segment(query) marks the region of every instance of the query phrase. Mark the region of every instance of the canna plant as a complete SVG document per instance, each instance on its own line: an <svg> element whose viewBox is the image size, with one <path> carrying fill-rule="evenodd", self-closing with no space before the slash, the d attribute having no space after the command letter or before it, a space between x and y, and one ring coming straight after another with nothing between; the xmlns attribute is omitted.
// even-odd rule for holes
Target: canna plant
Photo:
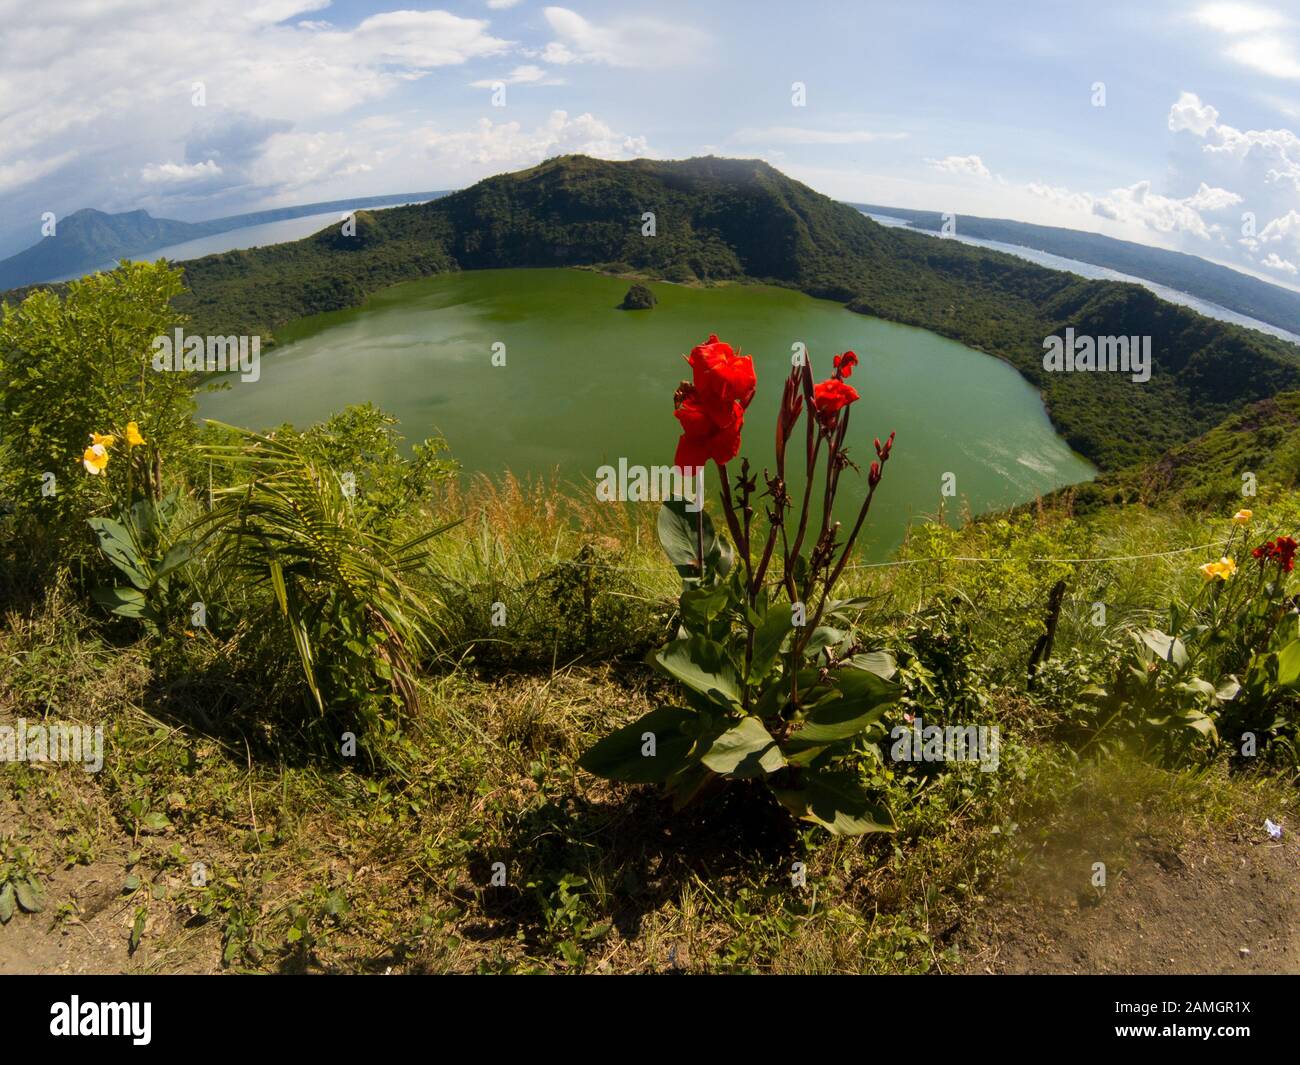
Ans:
<svg viewBox="0 0 1300 1065"><path fill-rule="evenodd" d="M762 472L762 490L746 459L733 474L743 423L757 384L752 361L713 336L689 355L692 377L675 392L675 414L683 429L674 463L695 486L694 498L666 502L656 525L662 548L683 579L676 637L648 657L651 665L673 683L674 695L644 717L600 740L579 759L583 769L610 780L663 785L677 808L730 780L760 780L792 815L842 835L894 830L893 816L867 785L862 756L886 734L880 718L901 693L891 656L863 647L853 627L864 601L836 598L834 591L862 531L895 438L876 443L856 521L846 532L832 514L844 471L857 468L848 451L851 405L860 397L848 380L859 360L852 351L835 357L833 376L816 384L807 358L793 369L785 383L776 427L774 465ZM726 538L703 509L703 472L709 461L717 467ZM804 447L796 470L787 470L787 449L801 435ZM754 520L761 505L766 521Z"/></svg>
<svg viewBox="0 0 1300 1065"><path fill-rule="evenodd" d="M151 635L158 636L167 629L168 620L182 616L184 591L179 582L180 571L194 558L195 543L179 538L175 532L179 503L176 491L162 496L160 452L142 435L136 421L129 421L123 433L91 433L81 461L86 474L100 481L109 497L116 516L96 516L86 519L104 556L127 582L123 584L98 586L92 594L97 603L116 615L139 620ZM115 451L122 453L119 459L111 458Z"/></svg>
<svg viewBox="0 0 1300 1065"><path fill-rule="evenodd" d="M1170 605L1168 631L1144 627L1130 632L1131 645L1110 685L1090 687L1085 694L1100 710L1094 740L1104 744L1103 735L1129 735L1170 762L1198 751L1206 753L1223 741L1236 747L1249 735L1248 746L1282 736L1291 744L1298 723L1293 710L1300 686L1300 606L1287 587L1298 546L1293 538L1281 535L1250 549L1252 511L1240 510L1232 518L1233 529L1218 559L1197 567L1204 583L1193 598Z"/></svg>

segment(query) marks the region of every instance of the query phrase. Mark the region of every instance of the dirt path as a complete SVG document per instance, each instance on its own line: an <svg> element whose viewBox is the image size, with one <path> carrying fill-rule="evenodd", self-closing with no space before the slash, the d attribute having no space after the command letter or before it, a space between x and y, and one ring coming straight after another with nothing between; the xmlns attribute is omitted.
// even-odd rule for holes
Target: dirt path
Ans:
<svg viewBox="0 0 1300 1065"><path fill-rule="evenodd" d="M1103 892L1091 888L1088 868L1059 871L1005 892L969 923L963 947L963 972L999 974L1145 974L1149 973L1300 974L1300 841L1289 835L1279 842L1232 838L1192 843L1179 852L1139 839L1124 869L1111 872Z"/></svg>

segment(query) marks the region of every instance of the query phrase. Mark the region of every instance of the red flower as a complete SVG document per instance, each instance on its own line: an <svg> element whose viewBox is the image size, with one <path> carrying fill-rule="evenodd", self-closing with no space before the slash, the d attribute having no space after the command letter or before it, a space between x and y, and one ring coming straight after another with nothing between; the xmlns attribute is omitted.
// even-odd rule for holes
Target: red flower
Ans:
<svg viewBox="0 0 1300 1065"><path fill-rule="evenodd" d="M814 385L813 403L819 420L828 433L839 411L860 398L856 390L836 377Z"/></svg>
<svg viewBox="0 0 1300 1065"><path fill-rule="evenodd" d="M1279 537L1273 541L1267 542L1251 551L1251 555L1263 564L1270 562L1276 562L1281 570L1288 573L1293 572L1297 550L1300 546L1292 537Z"/></svg>
<svg viewBox="0 0 1300 1065"><path fill-rule="evenodd" d="M737 401L732 401L729 406L703 403L695 386L684 382L679 388L675 397L675 415L682 425L683 433L677 446L674 464L685 471L704 466L711 459L721 465L736 457L739 451L743 418L743 406Z"/></svg>
<svg viewBox="0 0 1300 1065"><path fill-rule="evenodd" d="M851 376L853 368L858 365L859 359L853 351L848 351L842 354L834 356L833 363L836 369L836 379L846 379Z"/></svg>
<svg viewBox="0 0 1300 1065"><path fill-rule="evenodd" d="M688 359L693 371L693 380L700 402L707 406L728 410L731 403L738 402L743 409L749 405L755 393L756 377L751 356L738 356L732 347L711 334L706 343L693 348Z"/></svg>

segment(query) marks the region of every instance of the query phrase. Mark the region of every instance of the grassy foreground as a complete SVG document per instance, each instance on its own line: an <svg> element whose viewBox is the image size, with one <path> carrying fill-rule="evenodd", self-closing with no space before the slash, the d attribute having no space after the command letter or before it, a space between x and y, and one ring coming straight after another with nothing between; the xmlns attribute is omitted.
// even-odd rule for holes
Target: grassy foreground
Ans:
<svg viewBox="0 0 1300 1065"><path fill-rule="evenodd" d="M961 970L966 926L984 903L1049 865L1082 895L1097 861L1120 873L1138 837L1173 848L1295 816L1288 766L1243 767L1218 758L1164 767L1124 746L1082 740L1077 684L1121 627L1154 615L1156 605L1197 588L1205 550L1118 562L1039 562L1170 552L1223 539L1223 518L1132 508L1074 520L1064 499L1052 510L916 530L893 565L851 570L848 592L873 598L873 635L898 655L912 714L968 703L1003 732L999 769L985 774L977 764L879 769L899 831L843 840L794 822L763 793L737 781L717 798L675 815L651 788L608 784L578 770L575 759L600 736L647 711L664 685L640 661L669 625L679 581L654 544L650 514L601 505L553 486L479 482L466 496L449 489L436 503L468 520L436 541L437 621L450 651L419 671L419 714L403 721L390 770L311 754L256 728L256 680L240 673L237 647L187 640L190 668L181 672L59 584L8 610L0 637L0 723L23 717L104 725L107 762L98 775L65 765L10 764L0 776L0 859L50 885L80 866L119 881L114 917L131 969L266 971L925 972ZM1045 682L1029 694L1023 678L1052 584L1064 576L1069 588ZM50 890L42 913L17 917L50 928L49 936L79 936L80 903ZM1294 524L1297 500L1278 497L1255 509ZM507 625L491 625L491 603L505 602ZM1108 603L1106 625L1093 624L1095 601Z"/></svg>

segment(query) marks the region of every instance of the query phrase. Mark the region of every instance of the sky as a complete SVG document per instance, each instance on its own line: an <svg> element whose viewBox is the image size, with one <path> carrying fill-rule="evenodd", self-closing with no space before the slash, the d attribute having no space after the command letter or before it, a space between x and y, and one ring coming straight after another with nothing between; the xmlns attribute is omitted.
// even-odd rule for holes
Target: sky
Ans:
<svg viewBox="0 0 1300 1065"><path fill-rule="evenodd" d="M45 213L60 217L84 207L193 220L321 200L460 187L567 152L614 159L716 155L762 159L839 200L953 212L978 214L1088 230L1197 254L1300 290L1300 0L1246 2L922 0L679 2L476 0L428 5L400 0L0 0L0 255L37 242Z"/></svg>

